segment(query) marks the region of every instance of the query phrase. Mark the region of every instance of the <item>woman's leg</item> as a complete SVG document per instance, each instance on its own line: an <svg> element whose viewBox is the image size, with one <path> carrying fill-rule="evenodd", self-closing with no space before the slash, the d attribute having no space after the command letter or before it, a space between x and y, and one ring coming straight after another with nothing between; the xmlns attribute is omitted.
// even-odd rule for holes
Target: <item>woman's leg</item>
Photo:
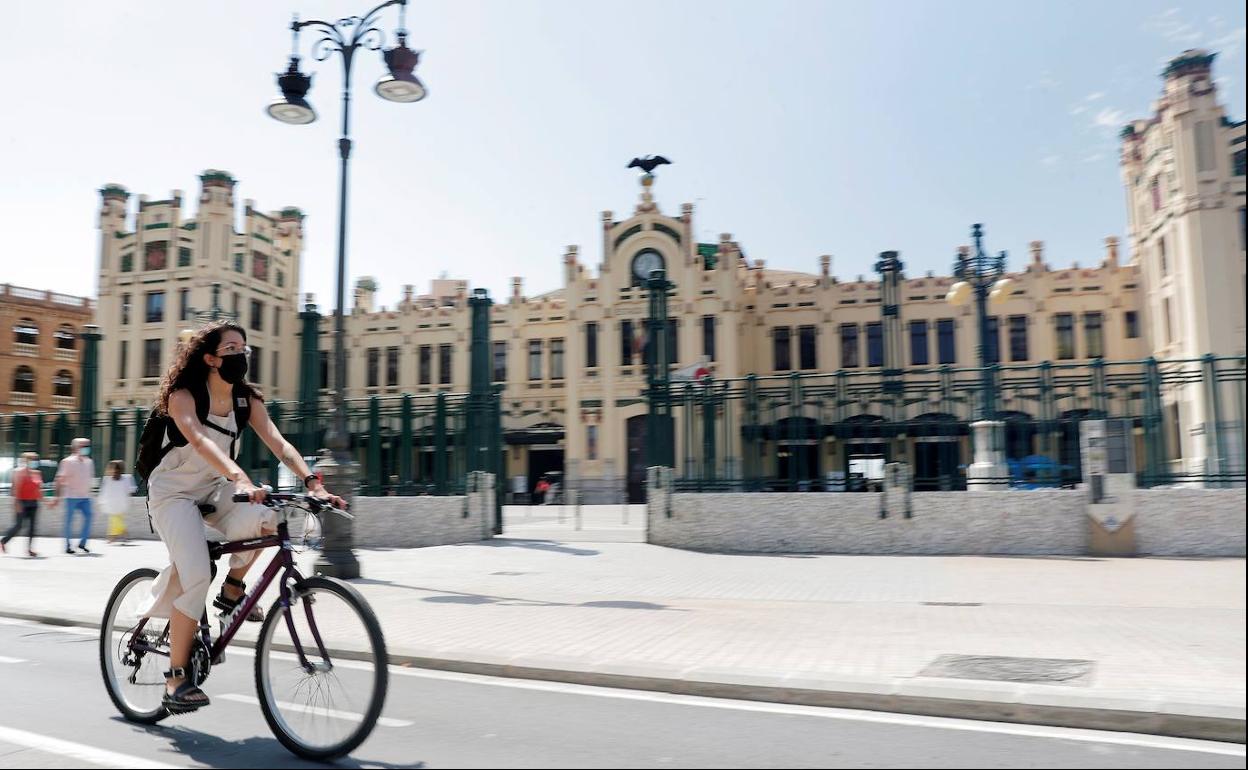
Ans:
<svg viewBox="0 0 1248 770"><path fill-rule="evenodd" d="M26 515L26 506L24 502L19 502L18 506L13 515L13 524L6 534L0 539L0 543L6 544L20 531Z"/></svg>
<svg viewBox="0 0 1248 770"><path fill-rule="evenodd" d="M190 661L190 651L198 626L198 619L192 618L180 611L176 610L171 613L170 624L170 659L171 669L188 666ZM172 677L166 680L166 692L171 694L185 681L186 677Z"/></svg>
<svg viewBox="0 0 1248 770"><path fill-rule="evenodd" d="M33 547L33 543L35 536L36 520L36 516L38 509L38 502L31 502L26 512L26 517L28 525L28 552L32 555L34 554Z"/></svg>
<svg viewBox="0 0 1248 770"><path fill-rule="evenodd" d="M159 597L155 602L158 606L167 607L166 601L172 600L172 609L168 611L170 622L170 663L172 668L187 666L200 617L204 612L211 576L211 565L207 549L203 520L193 500L169 499L151 505L154 525L169 551L171 570L166 586L169 595ZM185 680L171 677L166 684L170 693ZM206 704L206 696L194 695L195 700L202 698Z"/></svg>

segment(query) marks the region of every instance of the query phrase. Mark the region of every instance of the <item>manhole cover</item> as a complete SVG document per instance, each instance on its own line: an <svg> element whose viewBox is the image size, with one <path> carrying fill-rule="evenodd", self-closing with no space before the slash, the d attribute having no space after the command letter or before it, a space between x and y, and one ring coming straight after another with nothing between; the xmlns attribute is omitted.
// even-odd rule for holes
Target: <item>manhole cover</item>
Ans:
<svg viewBox="0 0 1248 770"><path fill-rule="evenodd" d="M941 655L920 672L919 676L1030 683L1041 683L1071 685L1088 685L1095 663L1088 660L962 655Z"/></svg>

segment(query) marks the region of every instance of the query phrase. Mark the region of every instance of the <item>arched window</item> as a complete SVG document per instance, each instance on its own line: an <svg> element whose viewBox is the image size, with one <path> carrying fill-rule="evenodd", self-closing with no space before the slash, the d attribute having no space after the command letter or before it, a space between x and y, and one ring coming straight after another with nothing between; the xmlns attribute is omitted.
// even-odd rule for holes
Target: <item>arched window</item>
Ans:
<svg viewBox="0 0 1248 770"><path fill-rule="evenodd" d="M35 391L35 375L34 371L31 367L23 365L18 367L15 371L12 386L12 391L16 393L28 393L33 394Z"/></svg>
<svg viewBox="0 0 1248 770"><path fill-rule="evenodd" d="M73 396L73 378L71 373L67 370L61 370L56 373L53 381L54 385L54 396Z"/></svg>
<svg viewBox="0 0 1248 770"><path fill-rule="evenodd" d="M14 326L15 342L22 344L29 344L33 345L38 343L39 330L37 324L31 318L20 318Z"/></svg>
<svg viewBox="0 0 1248 770"><path fill-rule="evenodd" d="M54 334L56 348L64 350L75 350L77 335L72 326L66 325L62 325Z"/></svg>

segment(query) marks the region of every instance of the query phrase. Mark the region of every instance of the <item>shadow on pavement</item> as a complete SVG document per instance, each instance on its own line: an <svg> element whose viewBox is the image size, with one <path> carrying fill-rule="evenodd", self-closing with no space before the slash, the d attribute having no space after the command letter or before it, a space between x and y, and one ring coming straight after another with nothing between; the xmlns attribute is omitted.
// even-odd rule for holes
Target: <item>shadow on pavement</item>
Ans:
<svg viewBox="0 0 1248 770"><path fill-rule="evenodd" d="M335 761L331 764L300 759L291 753L272 737L253 737L242 740L230 740L182 726L165 724L144 726L126 722L122 717L116 716L111 718L137 731L168 740L170 749L177 754L209 767L222 768L332 767L351 768L373 767L378 768L424 768L424 762L395 764L373 760L358 760L349 756Z"/></svg>
<svg viewBox="0 0 1248 770"><path fill-rule="evenodd" d="M649 602L625 600L604 600L584 602L559 602L454 591L443 589L436 589L398 583L392 581L366 578L358 578L349 582L356 584L385 586L434 594L420 599L428 603L475 605L497 604L513 606L572 607L653 610L687 612L687 610Z"/></svg>
<svg viewBox="0 0 1248 770"><path fill-rule="evenodd" d="M551 540L527 539L517 539L505 537L496 537L490 540L460 544L459 547L515 547L546 551L578 556L595 556L601 554L599 550L572 547Z"/></svg>

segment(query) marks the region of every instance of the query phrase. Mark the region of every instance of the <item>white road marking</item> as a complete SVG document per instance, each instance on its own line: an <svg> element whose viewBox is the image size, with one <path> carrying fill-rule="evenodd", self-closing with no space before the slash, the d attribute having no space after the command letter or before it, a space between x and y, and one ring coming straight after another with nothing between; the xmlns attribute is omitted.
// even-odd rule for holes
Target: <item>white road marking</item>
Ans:
<svg viewBox="0 0 1248 770"><path fill-rule="evenodd" d="M12 664L23 663L28 662L24 659L19 658L4 656L0 656L0 663L7 663Z"/></svg>
<svg viewBox="0 0 1248 770"><path fill-rule="evenodd" d="M48 736L0 726L0 741L72 759L110 767L143 769L150 768L175 768L176 766L55 738Z"/></svg>
<svg viewBox="0 0 1248 770"><path fill-rule="evenodd" d="M1245 745L1172 737L1037 725L988 722L951 718L852 710L835 708L736 700L536 680L528 680L390 665L388 670L395 675L528 690L689 706L897 725L1000 734L1049 739L1240 757L1248 756ZM350 669L371 670L375 667L365 662L339 659L334 665ZM0 624L41 625L37 621L0 619ZM230 652L254 656L254 648L231 646ZM294 660L294 654L273 652L273 657ZM70 628L57 628L73 633ZM259 703L254 698L247 702Z"/></svg>
<svg viewBox="0 0 1248 770"><path fill-rule="evenodd" d="M284 710L326 716L334 718L358 722L363 720L364 716L358 713L320 707L313 707L281 701L277 701L277 705ZM215 697L220 699L259 706L259 701L255 697L241 694L223 694ZM377 724L384 727L411 727L415 722L384 717L379 717Z"/></svg>

